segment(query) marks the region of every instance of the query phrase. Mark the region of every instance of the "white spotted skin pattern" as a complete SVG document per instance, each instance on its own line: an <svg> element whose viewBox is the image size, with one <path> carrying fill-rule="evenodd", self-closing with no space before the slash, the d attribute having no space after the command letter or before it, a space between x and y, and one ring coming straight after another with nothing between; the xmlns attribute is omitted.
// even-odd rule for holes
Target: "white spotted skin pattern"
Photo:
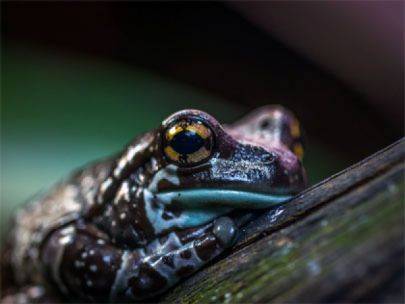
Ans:
<svg viewBox="0 0 405 304"><path fill-rule="evenodd" d="M61 235L59 242L55 244L56 262L61 257L57 248L62 248L68 243L74 241L73 229L69 224L82 218L83 211L89 209L93 203L93 198L101 181L105 179L110 169L111 161L105 161L75 173L69 181L62 182L53 187L45 194L38 194L29 202L25 208L18 211L14 217L6 248L2 255L2 269L11 269L12 274L3 275L1 283L11 281L18 286L28 286L23 288L27 293L17 293L18 298L23 302L34 302L37 298L43 300L44 292L39 293L38 290L44 290L49 288L50 284L48 276L44 274L43 264L40 262L44 241L52 231L57 231ZM2 287L2 291L14 290L14 285L11 289L7 285ZM15 299L9 297L8 301L14 302ZM59 276L57 271L55 276Z"/></svg>
<svg viewBox="0 0 405 304"><path fill-rule="evenodd" d="M289 123L294 120L291 113L279 107L261 109L259 117L269 119L277 118L267 131L262 129L255 133L257 122L250 116L245 123L223 127L213 118L204 112L193 110L180 111L167 118L158 129L141 135L119 155L109 160L98 162L74 174L70 179L55 186L47 194L33 200L28 206L17 213L2 262L10 271L11 279L1 280L12 282L10 286L2 286L6 296L2 301L28 303L72 301L93 301L97 302L140 301L158 296L184 278L195 272L232 245L237 237L237 228L232 215L226 216L222 215L239 207L235 205L224 208L220 205L210 209L197 209L181 201L181 191L204 188L248 189L249 191L296 192L305 186L305 173L299 159L290 150L299 139L292 136ZM170 162L164 154L162 137L168 127L181 120L199 119L211 128L215 144L210 157L204 163L193 166ZM163 193L176 193L176 195L159 195Z"/></svg>

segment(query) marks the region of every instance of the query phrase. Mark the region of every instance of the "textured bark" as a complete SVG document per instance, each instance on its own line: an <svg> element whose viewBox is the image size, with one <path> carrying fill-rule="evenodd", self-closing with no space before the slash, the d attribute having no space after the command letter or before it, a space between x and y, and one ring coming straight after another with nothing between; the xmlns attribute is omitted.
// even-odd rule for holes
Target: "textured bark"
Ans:
<svg viewBox="0 0 405 304"><path fill-rule="evenodd" d="M308 189L283 206L267 211L249 224L242 232L240 239L231 252L216 261L172 290L159 300L167 302L198 303L203 302L227 302L231 303L276 302L404 302L404 170L405 140L403 139L347 169Z"/></svg>

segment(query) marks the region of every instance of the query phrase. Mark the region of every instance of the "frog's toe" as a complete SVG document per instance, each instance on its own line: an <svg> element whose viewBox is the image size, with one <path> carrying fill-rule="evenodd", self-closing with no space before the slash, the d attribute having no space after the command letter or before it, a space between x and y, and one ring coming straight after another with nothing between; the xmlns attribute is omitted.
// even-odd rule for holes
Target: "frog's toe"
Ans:
<svg viewBox="0 0 405 304"><path fill-rule="evenodd" d="M237 234L238 230L236 225L235 223L231 218L227 217L220 217L214 221L213 233L221 244L222 246L227 247L232 246L235 242L237 238Z"/></svg>

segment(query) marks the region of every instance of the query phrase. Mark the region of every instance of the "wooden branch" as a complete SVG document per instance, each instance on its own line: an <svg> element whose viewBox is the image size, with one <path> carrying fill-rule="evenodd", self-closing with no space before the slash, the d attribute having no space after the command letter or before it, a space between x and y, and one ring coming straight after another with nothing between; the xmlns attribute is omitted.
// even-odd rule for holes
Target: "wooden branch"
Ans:
<svg viewBox="0 0 405 304"><path fill-rule="evenodd" d="M232 303L273 302L393 302L404 303L404 175L405 140L402 139L376 154L308 189L283 206L267 211L243 229L240 239L230 252L172 290L160 300L167 302L197 303L218 302Z"/></svg>

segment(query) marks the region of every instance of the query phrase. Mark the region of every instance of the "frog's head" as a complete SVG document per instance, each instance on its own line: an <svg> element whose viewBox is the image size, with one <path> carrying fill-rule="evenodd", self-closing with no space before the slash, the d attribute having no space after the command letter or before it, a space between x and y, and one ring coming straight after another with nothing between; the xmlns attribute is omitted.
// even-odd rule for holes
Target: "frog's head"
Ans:
<svg viewBox="0 0 405 304"><path fill-rule="evenodd" d="M211 197L221 205L218 198L222 192L236 207L244 204L248 207L253 207L253 203L261 206L259 198L280 202L303 189L306 183L305 173L300 158L302 150L297 149L298 141L293 144L293 135L298 136L291 131L298 127L292 124L297 122L290 112L280 107L272 107L259 109L236 124L229 126L222 126L215 118L204 112L196 110L186 110L175 113L163 121L159 132L161 139L160 146L164 164L162 169L152 182L152 187L151 191L159 193L163 192L184 195L191 199L190 203L201 200L203 205L205 198ZM291 150L294 145L297 155Z"/></svg>
<svg viewBox="0 0 405 304"><path fill-rule="evenodd" d="M157 130L146 134L135 141L118 160L110 177L100 186L101 202L114 201L114 206L111 212L145 214L147 219L134 225L137 231L151 225L150 233L155 235L177 228L193 227L211 220L222 214L241 208L250 209L265 208L286 201L306 186L306 175L300 159L302 152L298 122L290 112L279 106L259 109L234 125L224 126L207 113L196 110L185 110L175 113L164 120ZM128 216L125 220L131 221Z"/></svg>
<svg viewBox="0 0 405 304"><path fill-rule="evenodd" d="M300 159L302 152L300 148L300 132L297 120L289 111L279 106L260 108L234 125L222 126L215 118L204 112L196 110L184 110L173 114L163 121L158 133L157 155L161 166L151 180L146 190L146 196L151 201L156 200L173 210L182 210L181 227L197 225L229 211L240 208L252 209L269 207L286 201L306 186L306 175ZM169 222L162 222L154 218L163 231ZM153 213L150 207L149 212L151 218L159 215Z"/></svg>

